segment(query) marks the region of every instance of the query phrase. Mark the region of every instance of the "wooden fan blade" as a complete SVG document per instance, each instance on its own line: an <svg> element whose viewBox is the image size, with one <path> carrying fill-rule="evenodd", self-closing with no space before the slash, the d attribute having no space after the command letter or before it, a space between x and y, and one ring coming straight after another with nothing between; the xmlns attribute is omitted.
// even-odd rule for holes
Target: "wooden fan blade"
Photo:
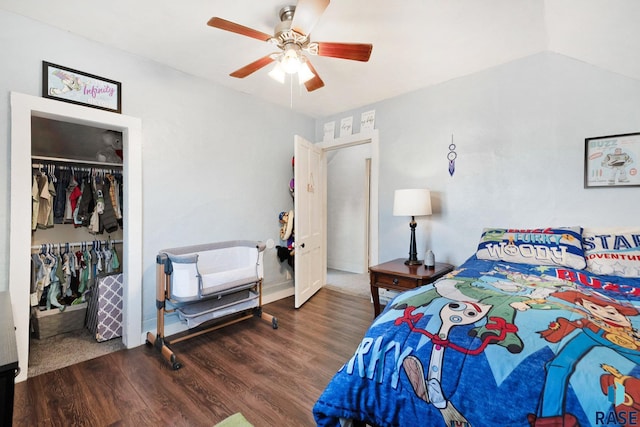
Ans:
<svg viewBox="0 0 640 427"><path fill-rule="evenodd" d="M274 61L271 54L270 54L255 61L237 70L230 74L230 76L238 78L243 78L266 66Z"/></svg>
<svg viewBox="0 0 640 427"><path fill-rule="evenodd" d="M264 41L268 41L272 36L268 34L250 28L218 17L213 17L208 21L207 25L217 28L253 38Z"/></svg>
<svg viewBox="0 0 640 427"><path fill-rule="evenodd" d="M318 49L318 55L321 56L345 59L367 62L369 59L373 48L372 44L350 43L319 42L318 42L317 41Z"/></svg>
<svg viewBox="0 0 640 427"><path fill-rule="evenodd" d="M324 83L313 66L310 61L307 61L307 64L314 75L314 77L304 83L306 88L308 92L310 92L323 87Z"/></svg>
<svg viewBox="0 0 640 427"><path fill-rule="evenodd" d="M308 35L330 3L330 0L298 0L292 21L291 29L303 35Z"/></svg>

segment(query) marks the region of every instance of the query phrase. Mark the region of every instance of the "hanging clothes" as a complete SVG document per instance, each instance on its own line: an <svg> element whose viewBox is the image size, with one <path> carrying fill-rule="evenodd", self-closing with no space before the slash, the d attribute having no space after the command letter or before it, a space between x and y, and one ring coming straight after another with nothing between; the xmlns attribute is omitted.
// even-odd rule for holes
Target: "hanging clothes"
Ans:
<svg viewBox="0 0 640 427"><path fill-rule="evenodd" d="M65 189L65 209L64 214L63 223L69 224L73 224L73 213L76 207L78 199L80 198L81 193L79 185L76 179L75 174L71 170L69 182Z"/></svg>
<svg viewBox="0 0 640 427"><path fill-rule="evenodd" d="M39 205L40 201L39 192L39 185L38 180L36 175L32 175L32 219L31 228L34 232L37 228L37 223L39 211Z"/></svg>
<svg viewBox="0 0 640 427"><path fill-rule="evenodd" d="M70 228L87 227L86 231L93 234L112 233L119 229L118 219L123 217L117 214L113 200L120 201L122 175L121 166L113 166L116 170L92 166L96 162L77 159L62 159L33 155L33 161L45 160L45 164L32 164L32 243L66 234L67 230L74 235L84 234L84 230L74 231ZM112 242L102 243L87 236L88 241L72 243L40 245L30 257L32 270L31 279L31 324L34 337L41 338L43 331L49 331L53 328L57 333L84 327L84 314L87 310L89 296L98 276L104 272L114 270L114 258L119 269ZM61 229L54 233L43 230L60 225ZM75 306L64 313L71 305Z"/></svg>
<svg viewBox="0 0 640 427"><path fill-rule="evenodd" d="M67 189L71 180L71 174L70 170L58 168L56 165L54 175L55 179L54 183L56 192L53 211L53 224L63 224L65 217L66 204L67 196Z"/></svg>
<svg viewBox="0 0 640 427"><path fill-rule="evenodd" d="M87 298L86 294L92 288L97 277L104 272L112 273L120 271L120 266L114 241L95 241L89 242L75 243L81 247L76 252L70 251L70 244L66 243L63 250L62 245L45 244L37 246L40 251L31 255L32 276L31 291L33 298L37 301L38 311L57 309L63 312L67 306L85 302Z"/></svg>
<svg viewBox="0 0 640 427"><path fill-rule="evenodd" d="M119 195L119 184L116 179L116 177L112 174L107 174L106 177L109 182L109 195L116 219L117 220L121 220L122 218L121 208L120 207L118 193Z"/></svg>
<svg viewBox="0 0 640 427"><path fill-rule="evenodd" d="M77 219L82 226L88 226L90 223L91 214L95 205L93 198L93 194L91 178L87 177L86 179L82 181L82 192L81 197L78 203Z"/></svg>
<svg viewBox="0 0 640 427"><path fill-rule="evenodd" d="M100 218L102 222L105 232L112 233L118 230L119 226L117 219L116 213L113 205L112 198L112 182L108 179L106 179L103 184L103 192L108 196L103 198L103 203L104 205L103 212ZM115 197L115 192L113 194Z"/></svg>
<svg viewBox="0 0 640 427"><path fill-rule="evenodd" d="M92 234L113 233L123 224L122 211L122 173L111 170L96 168L77 168L48 164L34 165L34 171L32 183L32 230L52 228L55 224L73 224L77 227L87 227Z"/></svg>
<svg viewBox="0 0 640 427"><path fill-rule="evenodd" d="M51 228L53 225L53 216L52 211L55 194L55 188L46 173L40 173L36 178L38 185L38 191L39 201L37 219L37 227L44 229Z"/></svg>

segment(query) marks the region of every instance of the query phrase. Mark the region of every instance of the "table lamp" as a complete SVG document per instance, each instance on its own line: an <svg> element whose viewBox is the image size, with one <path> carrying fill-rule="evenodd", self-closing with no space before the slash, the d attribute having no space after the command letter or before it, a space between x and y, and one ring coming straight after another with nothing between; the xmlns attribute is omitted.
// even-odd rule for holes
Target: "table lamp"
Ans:
<svg viewBox="0 0 640 427"><path fill-rule="evenodd" d="M411 216L410 228L411 232L409 254L409 258L405 262L406 265L422 265L422 260L417 260L417 254L415 232L416 225L415 216L424 216L433 214L432 213L429 189L402 189L400 190L395 190L394 197L393 216Z"/></svg>

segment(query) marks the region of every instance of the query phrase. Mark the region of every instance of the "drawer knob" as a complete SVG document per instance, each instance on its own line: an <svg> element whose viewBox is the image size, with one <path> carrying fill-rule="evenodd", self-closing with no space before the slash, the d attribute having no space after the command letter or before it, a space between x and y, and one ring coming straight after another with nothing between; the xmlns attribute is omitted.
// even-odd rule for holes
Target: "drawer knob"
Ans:
<svg viewBox="0 0 640 427"><path fill-rule="evenodd" d="M396 285L399 283L399 280L396 278L393 279L393 284Z"/></svg>

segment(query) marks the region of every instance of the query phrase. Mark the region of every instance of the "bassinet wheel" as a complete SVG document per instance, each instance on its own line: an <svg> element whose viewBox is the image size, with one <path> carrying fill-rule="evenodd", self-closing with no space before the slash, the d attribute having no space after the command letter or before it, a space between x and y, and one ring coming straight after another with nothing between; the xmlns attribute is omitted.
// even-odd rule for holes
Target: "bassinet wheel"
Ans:
<svg viewBox="0 0 640 427"><path fill-rule="evenodd" d="M177 370L181 368L182 366L182 364L178 362L173 362L172 366L173 370Z"/></svg>
<svg viewBox="0 0 640 427"><path fill-rule="evenodd" d="M272 328L274 329L278 329L278 321L276 317L273 317L272 320Z"/></svg>

